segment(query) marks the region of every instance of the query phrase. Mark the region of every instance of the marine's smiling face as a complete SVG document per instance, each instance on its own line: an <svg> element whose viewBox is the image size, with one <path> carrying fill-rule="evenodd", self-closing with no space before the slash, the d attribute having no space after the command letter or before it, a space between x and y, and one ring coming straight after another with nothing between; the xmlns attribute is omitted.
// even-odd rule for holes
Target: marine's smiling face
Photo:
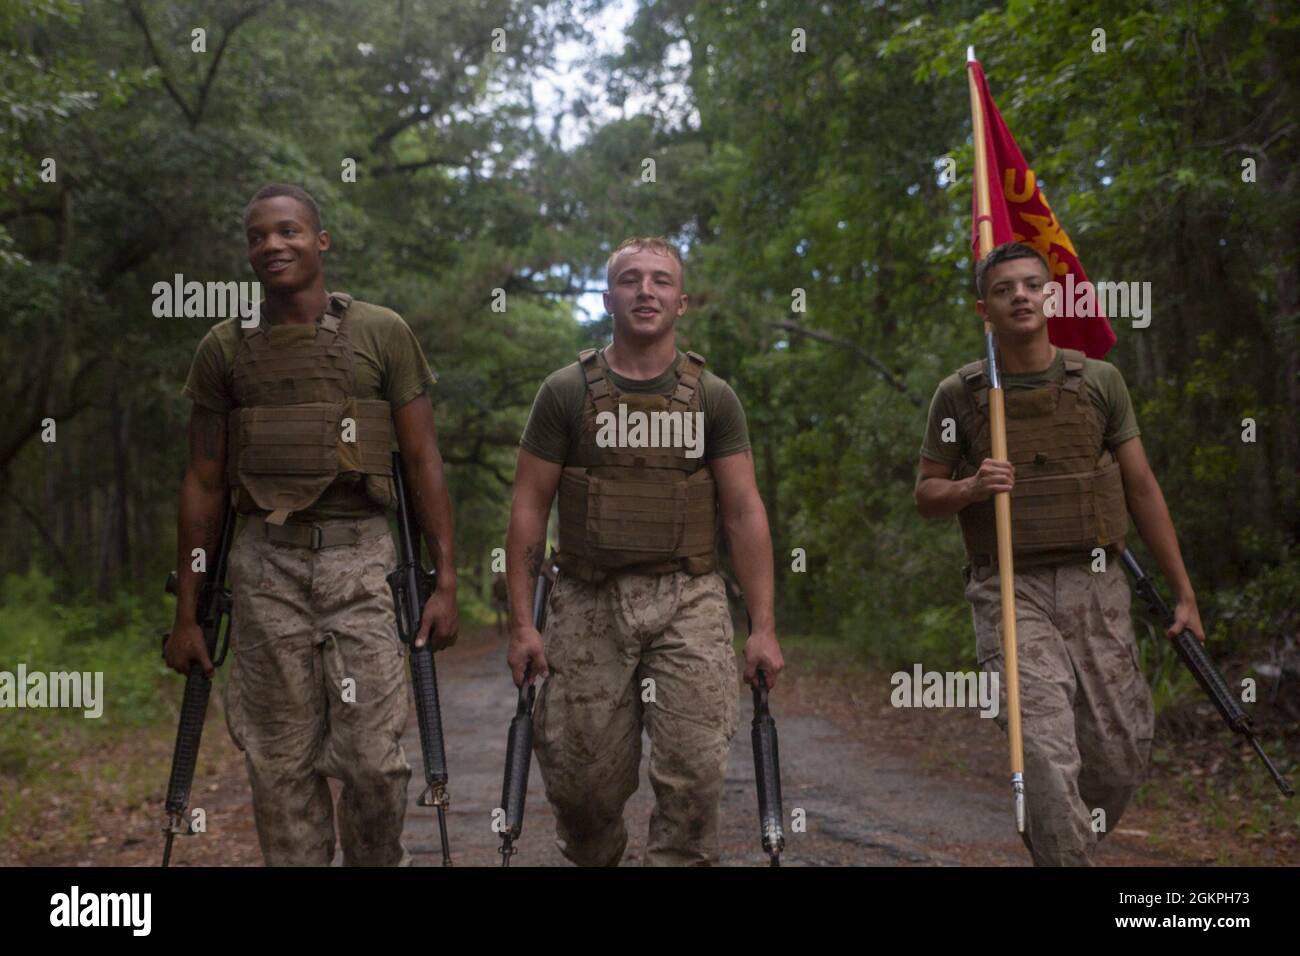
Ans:
<svg viewBox="0 0 1300 956"><path fill-rule="evenodd" d="M677 318L686 311L688 298L682 291L682 269L675 258L648 248L626 250L617 257L609 269L608 291L604 293L604 306L614 319L615 326L624 334L643 339L654 339L671 330Z"/></svg>
<svg viewBox="0 0 1300 956"><path fill-rule="evenodd" d="M276 196L255 202L248 210L245 226L248 245L248 262L265 289L281 291L291 291L308 287L322 270L322 253L330 247L329 233L315 228L310 211L293 197Z"/></svg>

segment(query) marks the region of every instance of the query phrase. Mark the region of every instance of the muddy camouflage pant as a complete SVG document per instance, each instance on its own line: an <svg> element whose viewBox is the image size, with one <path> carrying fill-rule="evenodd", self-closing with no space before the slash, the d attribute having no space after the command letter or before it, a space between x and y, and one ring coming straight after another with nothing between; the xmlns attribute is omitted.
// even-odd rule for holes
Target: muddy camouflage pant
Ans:
<svg viewBox="0 0 1300 956"><path fill-rule="evenodd" d="M550 674L541 688L535 715L535 751L557 822L557 843L563 855L578 865L613 866L622 858L628 837L622 809L638 785L643 724L651 742L649 774L657 801L649 825L646 865L707 865L716 861L718 815L729 744L738 724L738 676L729 610L722 580L715 572L697 576L677 572L664 574L621 574L596 586L562 573L551 594L544 639Z"/></svg>
<svg viewBox="0 0 1300 956"><path fill-rule="evenodd" d="M404 648L397 636L392 598L384 576L396 565L395 549L384 522L328 521L321 526L357 525L362 541L318 550L268 541L262 524L243 526L231 549L229 573L233 596L232 639L233 664L226 690L227 721L232 738L246 756L260 845L267 865L329 865L336 849L333 804L327 776L342 780L338 829L345 865L396 865L409 861L401 842L410 769L399 742L408 710Z"/></svg>
<svg viewBox="0 0 1300 956"><path fill-rule="evenodd" d="M1130 589L1118 558L1108 553L1106 572L1092 572L1090 561L1016 570L1017 642L1025 766L1026 831L1023 837L1036 865L1091 865L1097 842L1115 827L1144 773L1150 752L1154 716L1150 691L1140 671L1130 615ZM1002 700L997 721L1006 731L1006 685L1003 666L999 580L995 569L977 568L969 572L965 595L972 605L980 666L999 675Z"/></svg>

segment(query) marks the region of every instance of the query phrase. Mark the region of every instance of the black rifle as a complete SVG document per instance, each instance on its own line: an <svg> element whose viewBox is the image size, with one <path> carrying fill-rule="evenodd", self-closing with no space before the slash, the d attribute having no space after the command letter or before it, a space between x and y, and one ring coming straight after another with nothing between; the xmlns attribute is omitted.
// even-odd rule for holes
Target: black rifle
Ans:
<svg viewBox="0 0 1300 956"><path fill-rule="evenodd" d="M386 577L394 599L399 638L411 646L409 658L423 760L426 789L416 803L421 807L436 806L440 836L443 866L452 866L445 819L449 804L447 788L448 776L431 635L422 647L415 647L412 643L418 635L423 609L435 589L436 571L423 568L420 547L420 533L406 489L400 453L392 452L392 466L397 498L397 518L399 565Z"/></svg>
<svg viewBox="0 0 1300 956"><path fill-rule="evenodd" d="M1184 629L1172 639L1176 652L1201 687L1210 698L1231 730L1244 736L1259 755L1281 792L1288 797L1294 796L1294 791L1264 751L1252 728L1250 718L1218 669L1205 651L1199 639L1189 629ZM1120 554L1125 567L1134 580L1135 589L1146 604L1151 614L1161 622L1166 629L1173 625L1175 617L1150 578L1146 576L1130 551L1126 550Z"/></svg>
<svg viewBox="0 0 1300 956"><path fill-rule="evenodd" d="M190 835L194 832L185 814L189 801L212 682L204 673L202 666L197 662L192 664L186 680L165 801L167 820L163 828L165 839L162 867L168 867L174 838L178 834ZM196 604L196 621L202 633L207 654L215 668L223 663L228 649L229 629L222 627L231 609L231 592L225 585L228 557L236 521L234 509L227 505L216 553L199 588ZM166 581L165 592L178 595L178 573L171 571ZM163 657L169 634L163 633Z"/></svg>
<svg viewBox="0 0 1300 956"><path fill-rule="evenodd" d="M536 691L530 680L530 671L526 669L523 683L519 689L517 707L509 728L501 807L504 815L501 846L502 866L509 868L511 857L518 852L514 845L522 830L532 751L533 715ZM544 629L547 602L552 582L545 570L539 570L534 598L533 617L534 624L539 633Z"/></svg>
<svg viewBox="0 0 1300 956"><path fill-rule="evenodd" d="M753 715L751 735L752 739L762 847L769 854L771 867L780 867L779 856L784 848L783 820L777 727L768 707L768 692L766 674L759 668L753 688Z"/></svg>

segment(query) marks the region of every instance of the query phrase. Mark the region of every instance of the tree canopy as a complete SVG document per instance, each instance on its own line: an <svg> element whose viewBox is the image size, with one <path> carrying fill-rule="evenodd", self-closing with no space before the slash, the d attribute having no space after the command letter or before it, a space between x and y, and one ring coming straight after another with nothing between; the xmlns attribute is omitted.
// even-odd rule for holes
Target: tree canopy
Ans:
<svg viewBox="0 0 1300 956"><path fill-rule="evenodd" d="M602 285L604 255L626 235L664 234L683 245L692 307L678 331L743 400L776 548L782 628L825 631L873 657L913 660L918 644L957 659L971 653L955 527L918 518L911 499L926 406L938 380L980 352L969 241L971 144L964 50L974 44L1003 113L1093 278L1152 282L1154 318L1146 329L1118 320L1112 361L1123 371L1213 631L1251 645L1296 631L1300 377L1296 117L1300 116L1299 13L1279 3L1042 2L714 3L645 0L633 5L621 50L588 58L583 68L599 94L539 105L534 83L564 49L591 47L598 0L403 0L397 3L12 0L0 17L9 55L0 62L0 294L3 298L0 446L0 573L40 566L74 594L153 586L170 557L188 406L179 391L204 322L153 317L151 286L178 273L201 279L249 278L241 237L242 204L265 181L295 181L316 195L335 244L326 261L331 284L403 314L441 377L433 395L455 501L461 558L472 569L503 543L516 444L541 378L609 334L603 321L580 323L575 298ZM792 570L793 549L804 549L806 571ZM1255 421L1256 441L1242 441L1244 419Z"/></svg>

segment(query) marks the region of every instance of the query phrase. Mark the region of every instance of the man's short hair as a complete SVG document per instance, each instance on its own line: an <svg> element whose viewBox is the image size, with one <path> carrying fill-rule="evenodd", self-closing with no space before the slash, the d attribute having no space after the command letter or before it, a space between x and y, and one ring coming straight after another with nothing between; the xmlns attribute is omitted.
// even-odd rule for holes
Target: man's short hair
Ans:
<svg viewBox="0 0 1300 956"><path fill-rule="evenodd" d="M1019 242L1008 242L994 248L977 264L975 272L975 284L979 299L983 300L986 296L989 271L997 265L1017 259L1032 258L1037 259L1042 265L1050 280L1052 274L1048 262L1038 250Z"/></svg>
<svg viewBox="0 0 1300 956"><path fill-rule="evenodd" d="M607 260L606 268L607 276L607 285L612 286L613 282L612 268L615 261L622 252L630 249L637 251L648 249L657 253L668 256L675 260L684 272L684 265L679 250L671 243L663 237L631 237L621 242L611 253Z"/></svg>
<svg viewBox="0 0 1300 956"><path fill-rule="evenodd" d="M314 199L305 189L293 184L274 183L265 185L258 190L247 203L244 212L244 222L247 223L252 206L259 201L282 196L292 198L305 207L309 214L309 221L315 232L320 233L322 229L321 219L319 209Z"/></svg>

